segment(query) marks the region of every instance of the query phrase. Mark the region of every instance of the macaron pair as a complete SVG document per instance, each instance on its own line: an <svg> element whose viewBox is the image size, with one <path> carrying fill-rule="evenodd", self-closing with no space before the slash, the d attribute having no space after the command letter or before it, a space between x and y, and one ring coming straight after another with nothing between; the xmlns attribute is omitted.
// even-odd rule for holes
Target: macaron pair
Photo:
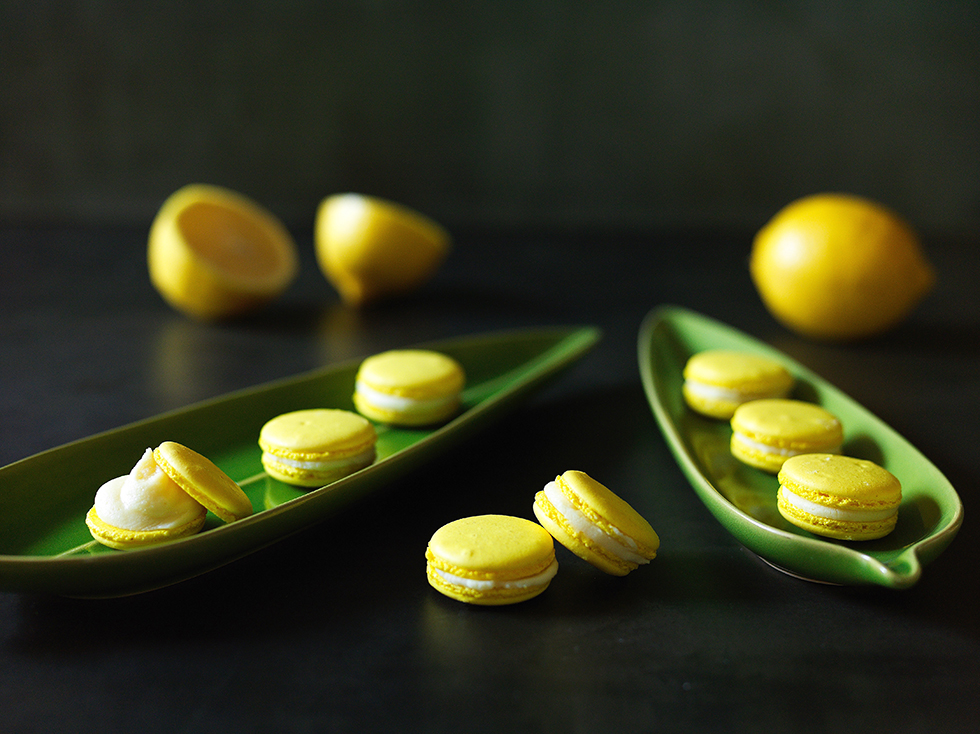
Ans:
<svg viewBox="0 0 980 734"><path fill-rule="evenodd" d="M263 452L261 461L267 473L274 478L289 484L305 487L319 487L337 480L373 463L376 457L377 434L372 423L362 416L350 411L339 409L307 409L282 414L268 421L261 429L258 442Z"/></svg>
<svg viewBox="0 0 980 734"><path fill-rule="evenodd" d="M777 497L777 507L781 515L792 524L819 535L842 540L869 540L887 536L896 526L902 491L900 481L889 471L871 461L831 454L807 454L790 458L782 466L778 474L780 485Z"/></svg>
<svg viewBox="0 0 980 734"><path fill-rule="evenodd" d="M139 548L195 534L202 528L209 510L222 520L229 523L250 516L253 511L251 502L240 486L206 457L176 442L166 441L155 449L148 449L129 474L107 481L97 492L94 505L86 515L86 523L92 536L103 545L118 549Z"/></svg>
<svg viewBox="0 0 980 734"><path fill-rule="evenodd" d="M684 381L682 388L683 397L690 408L701 414L718 419L730 419L739 406L753 400L787 397L796 380L783 365L772 359L759 355L735 351L718 349L700 352L692 356L687 362L683 373Z"/></svg>
<svg viewBox="0 0 980 734"><path fill-rule="evenodd" d="M609 574L622 576L653 559L659 546L659 538L647 522L630 506L606 487L582 472L569 470L548 484L536 496L533 510L540 524L521 518L498 515L486 515L466 518L443 525L431 538L426 550L428 582L440 593L466 603L492 605L517 603L537 596L549 586L558 569L554 545L556 539L581 558Z"/></svg>
<svg viewBox="0 0 980 734"><path fill-rule="evenodd" d="M732 435L730 441L730 449L733 456L748 465L775 474L789 457L811 453L840 453L843 441L843 429L841 423L833 414L816 404L790 399L771 399L748 402L738 407L731 418Z"/></svg>
<svg viewBox="0 0 980 734"><path fill-rule="evenodd" d="M392 350L369 357L362 362L356 375L353 399L357 411L367 418L386 424L411 427L432 425L448 419L459 410L466 375L460 364L449 356L429 350Z"/></svg>
<svg viewBox="0 0 980 734"><path fill-rule="evenodd" d="M559 475L536 494L532 509L539 522L555 539L582 559L610 575L624 576L655 558L660 542L657 534L650 525L634 508L604 485L583 472L572 470Z"/></svg>

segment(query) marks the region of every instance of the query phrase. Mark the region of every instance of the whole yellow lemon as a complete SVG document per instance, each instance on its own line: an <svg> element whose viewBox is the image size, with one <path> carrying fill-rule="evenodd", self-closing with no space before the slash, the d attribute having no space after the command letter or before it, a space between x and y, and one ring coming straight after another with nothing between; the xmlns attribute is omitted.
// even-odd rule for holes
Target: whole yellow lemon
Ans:
<svg viewBox="0 0 980 734"><path fill-rule="evenodd" d="M883 333L903 321L935 283L935 271L924 255L914 230L896 214L881 205L858 196L826 193L804 197L784 207L756 234L751 251L750 274L761 299L772 315L787 327L805 337L823 340L854 340Z"/></svg>
<svg viewBox="0 0 980 734"><path fill-rule="evenodd" d="M325 198L318 208L315 225L315 248L318 265L326 278L336 288L345 304L360 306L404 294L419 287L433 275L447 255L451 245L450 235L441 225L409 207L379 198L346 192Z"/></svg>
<svg viewBox="0 0 980 734"><path fill-rule="evenodd" d="M225 188L203 184L190 184L175 192L165 200L151 226L148 242L148 268L152 284L172 307L196 319L211 321L238 315L257 309L284 292L298 272L298 257L294 241L282 223L272 214L247 197Z"/></svg>

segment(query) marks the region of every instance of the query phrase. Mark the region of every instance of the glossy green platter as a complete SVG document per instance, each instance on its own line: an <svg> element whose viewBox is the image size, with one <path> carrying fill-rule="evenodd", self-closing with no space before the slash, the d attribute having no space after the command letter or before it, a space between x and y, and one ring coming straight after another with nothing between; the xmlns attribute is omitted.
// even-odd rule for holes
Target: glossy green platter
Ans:
<svg viewBox="0 0 980 734"><path fill-rule="evenodd" d="M598 330L589 326L492 333L420 345L454 356L468 374L461 413L444 425L428 429L398 429L378 425L377 461L373 465L322 488L303 491L273 480L263 472L257 440L262 424L281 413L311 407L353 408L351 396L359 361L329 366L306 374L244 390L61 446L0 468L0 590L41 592L84 597L118 596L155 589L214 569L328 518L349 503L412 470L488 424L587 353L601 337ZM200 534L156 546L126 551L108 549L93 541L83 520L100 485L109 479L129 472L144 450L168 439L182 443L207 456L241 485L253 503L255 515L227 525L210 516Z"/></svg>
<svg viewBox="0 0 980 734"><path fill-rule="evenodd" d="M951 542L963 521L963 508L959 496L944 475L905 439L841 391L779 351L723 323L682 308L665 306L652 310L642 323L638 341L639 366L646 395L664 436L683 473L707 508L740 543L779 570L809 580L842 585L879 585L895 589L909 588L919 580L923 567L938 556ZM729 452L730 424L703 417L686 408L681 391L684 365L692 354L715 347L763 354L782 362L798 380L793 396L820 404L840 419L845 429L844 453L878 462L898 477L904 489L896 529L883 539L861 542L827 540L799 529L784 520L776 509L777 478L736 461Z"/></svg>

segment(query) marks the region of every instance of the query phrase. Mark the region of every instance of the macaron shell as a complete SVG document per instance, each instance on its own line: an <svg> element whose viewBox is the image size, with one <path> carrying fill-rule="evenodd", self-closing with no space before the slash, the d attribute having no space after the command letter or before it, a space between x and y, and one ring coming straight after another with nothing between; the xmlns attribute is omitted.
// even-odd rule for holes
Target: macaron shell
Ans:
<svg viewBox="0 0 980 734"><path fill-rule="evenodd" d="M790 389L794 381L793 377L779 362L759 355L727 350L710 350L694 354L686 363L683 376L687 379L723 388L754 393L773 392L782 392Z"/></svg>
<svg viewBox="0 0 980 734"><path fill-rule="evenodd" d="M549 584L545 584L520 588L505 588L482 590L478 590L463 586L450 583L437 573L436 569L432 564L427 564L426 573L429 584L443 595L465 603L486 606L498 606L523 602L539 595L546 590Z"/></svg>
<svg viewBox="0 0 980 734"><path fill-rule="evenodd" d="M877 539L890 534L897 524L897 514L887 519L874 522L854 522L821 517L804 511L787 501L781 487L777 496L777 508L781 516L794 525L815 534L840 540L856 541Z"/></svg>
<svg viewBox="0 0 980 734"><path fill-rule="evenodd" d="M181 527L150 531L135 531L115 527L103 522L93 506L86 515L86 523L93 537L101 544L119 550L124 550L154 545L167 541L173 540L195 534L200 531L206 520L207 510L202 505L200 515Z"/></svg>
<svg viewBox="0 0 980 734"><path fill-rule="evenodd" d="M902 497L900 481L892 473L874 462L846 456L813 453L796 457L786 462L779 475L779 481L794 492L815 502L822 503L825 498L834 498L837 503L863 508L875 508L897 506Z"/></svg>
<svg viewBox="0 0 980 734"><path fill-rule="evenodd" d="M730 451L733 457L745 464L771 474L776 474L779 470L787 457L781 454L767 453L753 446L746 444L740 440L737 434L733 434L730 441Z"/></svg>
<svg viewBox="0 0 980 734"><path fill-rule="evenodd" d="M164 472L188 494L225 522L233 522L249 516L253 513L252 503L239 485L207 458L187 447L172 441L166 441L154 450L153 455L156 462Z"/></svg>
<svg viewBox="0 0 980 734"><path fill-rule="evenodd" d="M427 350L393 350L375 355L364 360L359 369L357 379L364 382L377 391L408 398L427 399L459 392L465 383L465 374L460 364L447 355Z"/></svg>
<svg viewBox="0 0 980 734"><path fill-rule="evenodd" d="M744 434L749 438L776 447L798 450L811 449L820 446L840 444L843 439L843 431L839 420L832 414L816 404L793 399L765 399L742 404L733 416L731 423L732 430Z"/></svg>
<svg viewBox="0 0 980 734"><path fill-rule="evenodd" d="M441 527L430 539L428 549L436 560L437 566L455 575L476 579L510 580L524 578L538 573L548 567L554 558L554 547L552 537L536 524L523 518L501 515L481 515L458 520Z"/></svg>
<svg viewBox="0 0 980 734"><path fill-rule="evenodd" d="M370 465L374 461L375 455L372 451L368 458L340 469L323 471L297 467L277 461L271 454L262 454L262 463L266 473L275 479L291 485L310 488L322 486L342 478Z"/></svg>
<svg viewBox="0 0 980 734"><path fill-rule="evenodd" d="M453 416L459 409L461 403L459 399L448 402L435 409L425 410L414 408L410 411L400 411L387 409L373 403L358 392L353 395L353 400L356 410L365 417L380 423L410 427L416 427L427 426L442 422Z"/></svg>
<svg viewBox="0 0 980 734"><path fill-rule="evenodd" d="M376 429L366 418L351 411L339 409L309 409L290 412L277 416L266 423L260 431L259 444L262 449L278 457L298 461L313 461L350 456L362 453L377 441Z"/></svg>

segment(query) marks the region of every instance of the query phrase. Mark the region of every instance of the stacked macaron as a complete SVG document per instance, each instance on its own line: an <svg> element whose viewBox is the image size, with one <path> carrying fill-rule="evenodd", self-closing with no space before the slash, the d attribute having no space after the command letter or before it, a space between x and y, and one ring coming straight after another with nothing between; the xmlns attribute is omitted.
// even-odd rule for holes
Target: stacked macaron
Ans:
<svg viewBox="0 0 980 734"><path fill-rule="evenodd" d="M687 362L683 373L684 381L682 387L683 395L689 407L702 414L713 418L730 419L739 406L750 401L768 398L782 398L788 395L794 384L794 378L784 366L775 360L763 356L729 350L715 349L694 354Z"/></svg>
<svg viewBox="0 0 980 734"><path fill-rule="evenodd" d="M902 486L890 472L871 462L843 456L844 430L838 418L818 404L789 398L795 379L782 364L766 356L722 350L710 350L692 355L684 367L682 393L687 406L706 417L729 420L731 429L730 448L732 456L749 466L777 476L777 508L789 523L818 535L845 540L861 540L883 537L895 527Z"/></svg>
<svg viewBox="0 0 980 734"><path fill-rule="evenodd" d="M433 533L426 550L426 571L428 581L437 591L456 600L479 605L499 605L516 603L536 597L547 588L558 569L552 537L539 525L523 518L504 515L484 515L459 519L445 525Z"/></svg>
<svg viewBox="0 0 980 734"><path fill-rule="evenodd" d="M818 405L804 401L787 399L768 399L748 402L738 406L731 419L732 436L730 444L732 455L746 464L775 474L786 460L795 455L811 453L840 453L843 442L843 431L840 421L832 414Z"/></svg>
<svg viewBox="0 0 980 734"><path fill-rule="evenodd" d="M446 420L458 411L461 403L461 393L465 380L465 373L458 362L445 354L427 350L414 349L410 350L394 350L375 355L363 361L356 376L353 399L356 409L363 415L378 422L400 426L427 426Z"/></svg>
<svg viewBox="0 0 980 734"><path fill-rule="evenodd" d="M779 473L778 510L783 517L796 526L822 536L844 540L868 540L880 538L890 533L897 525L897 514L902 495L900 481L884 468L872 462L840 455L815 453L795 456L784 463Z"/></svg>
<svg viewBox="0 0 980 734"><path fill-rule="evenodd" d="M260 430L259 443L263 453L261 459L264 468L270 476L288 484L304 487L320 487L350 474L373 463L376 457L377 434L373 425L365 418L353 412L341 409L306 409L282 414L268 421Z"/></svg>

